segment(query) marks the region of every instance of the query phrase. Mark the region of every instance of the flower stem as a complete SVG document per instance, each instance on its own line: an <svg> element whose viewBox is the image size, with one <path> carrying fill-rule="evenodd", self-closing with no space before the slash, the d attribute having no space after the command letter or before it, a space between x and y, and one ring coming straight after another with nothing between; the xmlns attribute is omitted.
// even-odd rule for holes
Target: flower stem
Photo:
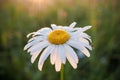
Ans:
<svg viewBox="0 0 120 80"><path fill-rule="evenodd" d="M64 65L62 63L61 67L60 76L60 80L64 80Z"/></svg>

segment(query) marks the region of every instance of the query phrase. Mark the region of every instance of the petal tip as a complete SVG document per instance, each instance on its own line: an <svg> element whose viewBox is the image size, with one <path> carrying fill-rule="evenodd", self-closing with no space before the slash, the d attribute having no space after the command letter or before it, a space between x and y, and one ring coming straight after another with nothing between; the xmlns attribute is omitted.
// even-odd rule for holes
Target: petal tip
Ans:
<svg viewBox="0 0 120 80"><path fill-rule="evenodd" d="M87 27L86 25L86 30L91 28L93 26L88 25Z"/></svg>
<svg viewBox="0 0 120 80"><path fill-rule="evenodd" d="M56 69L56 72L60 72L60 70Z"/></svg>
<svg viewBox="0 0 120 80"><path fill-rule="evenodd" d="M23 50L25 50L23 51L27 50L27 46L25 46Z"/></svg>
<svg viewBox="0 0 120 80"><path fill-rule="evenodd" d="M34 62L31 58L31 62L33 65Z"/></svg>
<svg viewBox="0 0 120 80"><path fill-rule="evenodd" d="M25 51L26 49L27 48L22 49Z"/></svg>
<svg viewBox="0 0 120 80"><path fill-rule="evenodd" d="M77 65L72 68L77 69Z"/></svg>
<svg viewBox="0 0 120 80"><path fill-rule="evenodd" d="M90 55L90 54L86 54L86 55L89 59Z"/></svg>
<svg viewBox="0 0 120 80"><path fill-rule="evenodd" d="M41 72L42 71L43 63L42 64L38 64L38 68Z"/></svg>
<svg viewBox="0 0 120 80"><path fill-rule="evenodd" d="M56 27L56 24L51 24L51 27Z"/></svg>
<svg viewBox="0 0 120 80"><path fill-rule="evenodd" d="M89 57L90 57L90 55L86 56Z"/></svg>
<svg viewBox="0 0 120 80"><path fill-rule="evenodd" d="M88 28L90 29L92 26L89 25Z"/></svg>
<svg viewBox="0 0 120 80"><path fill-rule="evenodd" d="M74 28L77 23L76 22L72 22L74 23L71 23L69 27Z"/></svg>

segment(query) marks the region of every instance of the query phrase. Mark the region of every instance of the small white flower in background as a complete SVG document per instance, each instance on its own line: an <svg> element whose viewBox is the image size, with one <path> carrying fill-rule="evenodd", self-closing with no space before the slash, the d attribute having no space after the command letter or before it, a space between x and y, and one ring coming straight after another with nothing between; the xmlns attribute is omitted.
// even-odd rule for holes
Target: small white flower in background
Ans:
<svg viewBox="0 0 120 80"><path fill-rule="evenodd" d="M88 57L90 57L90 54L88 50L92 50L92 48L90 44L88 44L92 42L91 41L90 36L83 31L85 31L91 28L91 26L86 26L82 28L74 28L76 24L76 22L74 22L68 26L58 26L54 24L51 24L51 28L43 28L35 32L30 33L26 36L28 37L32 36L32 37L28 42L24 48L24 50L26 50L32 55L31 60L32 64L40 54L40 56L38 64L38 68L41 72L44 63L48 56L50 55L50 61L52 65L56 65L55 66L56 71L60 71L61 67L61 64L66 64L66 58L75 70L76 68L79 60L77 55L73 48L74 48L80 51Z"/></svg>

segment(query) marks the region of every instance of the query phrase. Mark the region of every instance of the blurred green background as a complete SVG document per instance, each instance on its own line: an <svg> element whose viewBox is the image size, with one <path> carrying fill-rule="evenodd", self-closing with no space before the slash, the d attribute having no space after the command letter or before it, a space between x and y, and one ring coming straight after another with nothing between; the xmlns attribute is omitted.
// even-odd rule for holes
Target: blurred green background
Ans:
<svg viewBox="0 0 120 80"><path fill-rule="evenodd" d="M26 45L27 41L26 35L31 32L35 31L43 27L50 26L50 24L54 23L58 25L68 25L74 21L78 22L76 26L82 27L88 25L92 25L93 27L89 30L87 32L91 37L93 41L93 51L91 51L91 57L89 58L85 57L80 59L78 66L79 67L75 70L73 69L68 62L66 63L65 68L64 76L65 80L120 80L120 0L0 0L0 80L59 80L59 73L55 71L54 66L51 65L48 58L44 65L43 69L44 70L40 72L37 67L37 64L38 60L36 60L34 64L31 64L30 60L31 56L25 51L23 51L23 47Z"/></svg>

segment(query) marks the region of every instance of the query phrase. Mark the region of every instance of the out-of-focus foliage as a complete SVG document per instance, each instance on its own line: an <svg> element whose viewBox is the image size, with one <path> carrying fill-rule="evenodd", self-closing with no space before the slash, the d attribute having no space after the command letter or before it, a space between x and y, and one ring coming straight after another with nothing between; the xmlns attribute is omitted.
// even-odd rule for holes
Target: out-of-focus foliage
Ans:
<svg viewBox="0 0 120 80"><path fill-rule="evenodd" d="M71 67L69 63L67 62L65 66L65 76L64 74L65 80L116 80L120 80L120 36L120 7L119 5L120 1L118 0L65 0L67 1L61 0L55 1L52 7L48 7L44 12L42 11L38 11L37 14L33 12L29 12L24 6L18 5L14 3L9 0L0 0L0 80L59 80L59 73L54 71L54 67L50 63L48 58L46 62L45 63L43 69L44 70L40 72L37 67L37 64L38 60L33 64L30 63L30 57L31 57L27 52L23 51L23 48L27 41L26 35L31 32L39 29L43 27L50 26L51 22L60 25L68 25L74 21L78 22L77 26L83 26L90 25L94 26L90 30L86 32L90 35L91 35L93 42L93 51L91 51L91 57L89 58L85 57L80 59L78 66L79 67L75 70ZM28 4L27 3L23 5L26 5L31 9L31 5L27 5Z"/></svg>

